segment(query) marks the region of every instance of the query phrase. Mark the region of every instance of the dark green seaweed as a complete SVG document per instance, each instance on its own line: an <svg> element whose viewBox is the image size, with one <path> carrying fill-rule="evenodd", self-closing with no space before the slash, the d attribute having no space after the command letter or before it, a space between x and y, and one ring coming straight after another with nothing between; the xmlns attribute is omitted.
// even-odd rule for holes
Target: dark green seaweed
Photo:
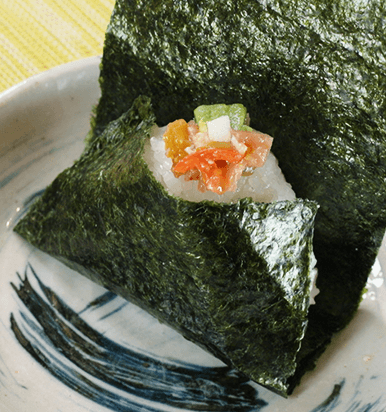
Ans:
<svg viewBox="0 0 386 412"><path fill-rule="evenodd" d="M31 207L26 216L18 222L14 230L37 247L110 290L137 304L225 362L259 383L286 397L296 367L296 358L307 325L310 285L310 269L314 220L317 209L316 202L304 200L286 201L263 205L246 198L233 204L206 202L190 202L168 195L160 183L156 181L142 157L144 147L155 119L148 98L139 97L129 111L108 125L104 132L93 140L75 164L61 173Z"/></svg>
<svg viewBox="0 0 386 412"><path fill-rule="evenodd" d="M102 96L96 111L94 135L99 135L106 125L125 111L139 94L144 93L151 97L158 123L162 125L182 116L189 121L193 109L200 104L241 102L248 108L252 121L251 126L274 137L273 150L287 179L299 197L315 200L321 207L316 220L314 248L319 268L318 286L321 292L310 312L310 324L299 360L299 376L323 350L333 334L347 325L357 310L367 278L377 254L386 226L386 193L385 189L386 153L385 91L386 87L386 14L384 1L313 0L223 1L149 1L117 0L106 35L100 78Z"/></svg>

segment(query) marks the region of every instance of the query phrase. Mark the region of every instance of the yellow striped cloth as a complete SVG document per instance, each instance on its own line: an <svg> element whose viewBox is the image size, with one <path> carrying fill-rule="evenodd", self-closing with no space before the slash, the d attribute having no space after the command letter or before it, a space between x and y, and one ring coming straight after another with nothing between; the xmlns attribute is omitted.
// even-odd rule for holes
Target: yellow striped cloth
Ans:
<svg viewBox="0 0 386 412"><path fill-rule="evenodd" d="M83 58L102 54L104 35L114 4L114 0L0 0L0 92L1 92L33 75L49 69L58 65Z"/></svg>

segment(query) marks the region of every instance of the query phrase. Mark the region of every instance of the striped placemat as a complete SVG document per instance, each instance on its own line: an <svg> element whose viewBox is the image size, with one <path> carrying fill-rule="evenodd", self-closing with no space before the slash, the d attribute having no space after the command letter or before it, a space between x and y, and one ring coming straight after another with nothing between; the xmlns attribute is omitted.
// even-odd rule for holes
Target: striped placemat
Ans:
<svg viewBox="0 0 386 412"><path fill-rule="evenodd" d="M1 92L33 75L64 63L96 55L102 55L104 35L114 4L114 0L0 0L0 92Z"/></svg>

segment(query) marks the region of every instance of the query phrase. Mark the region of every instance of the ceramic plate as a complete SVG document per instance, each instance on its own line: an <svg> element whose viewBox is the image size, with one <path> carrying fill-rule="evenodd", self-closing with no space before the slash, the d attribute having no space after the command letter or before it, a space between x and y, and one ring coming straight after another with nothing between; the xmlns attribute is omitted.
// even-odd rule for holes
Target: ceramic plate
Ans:
<svg viewBox="0 0 386 412"><path fill-rule="evenodd" d="M62 66L34 77L0 95L0 412L164 411L319 411L386 411L386 292L382 267L386 262L386 252L383 246L368 283L368 291L355 318L343 332L336 336L332 344L320 359L315 370L305 376L300 385L289 399L284 399L244 379L232 370L135 306L96 285L29 245L11 230L31 203L58 174L72 163L82 152L84 139L89 129L92 106L97 103L99 92L98 79L100 58L91 58Z"/></svg>

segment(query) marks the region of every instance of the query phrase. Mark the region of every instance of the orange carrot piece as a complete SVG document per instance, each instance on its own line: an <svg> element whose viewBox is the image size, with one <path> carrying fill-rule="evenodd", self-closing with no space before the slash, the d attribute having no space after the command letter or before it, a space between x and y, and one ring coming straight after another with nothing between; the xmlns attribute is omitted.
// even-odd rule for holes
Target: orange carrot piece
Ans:
<svg viewBox="0 0 386 412"><path fill-rule="evenodd" d="M233 173L230 173L234 166L243 159L244 155L233 149L215 148L212 147L199 150L192 154L187 156L177 163L173 169L175 173L180 174L190 173L195 170L199 171L197 178L204 184L205 188L219 194L222 194L234 186L234 179L232 179Z"/></svg>
<svg viewBox="0 0 386 412"><path fill-rule="evenodd" d="M223 167L227 165L222 162L235 163L241 161L244 156L237 151L233 149L221 148L215 148L211 147L209 148L201 149L194 153L186 156L175 165L174 170L175 172L185 174L188 170L197 169L201 170L218 169Z"/></svg>

